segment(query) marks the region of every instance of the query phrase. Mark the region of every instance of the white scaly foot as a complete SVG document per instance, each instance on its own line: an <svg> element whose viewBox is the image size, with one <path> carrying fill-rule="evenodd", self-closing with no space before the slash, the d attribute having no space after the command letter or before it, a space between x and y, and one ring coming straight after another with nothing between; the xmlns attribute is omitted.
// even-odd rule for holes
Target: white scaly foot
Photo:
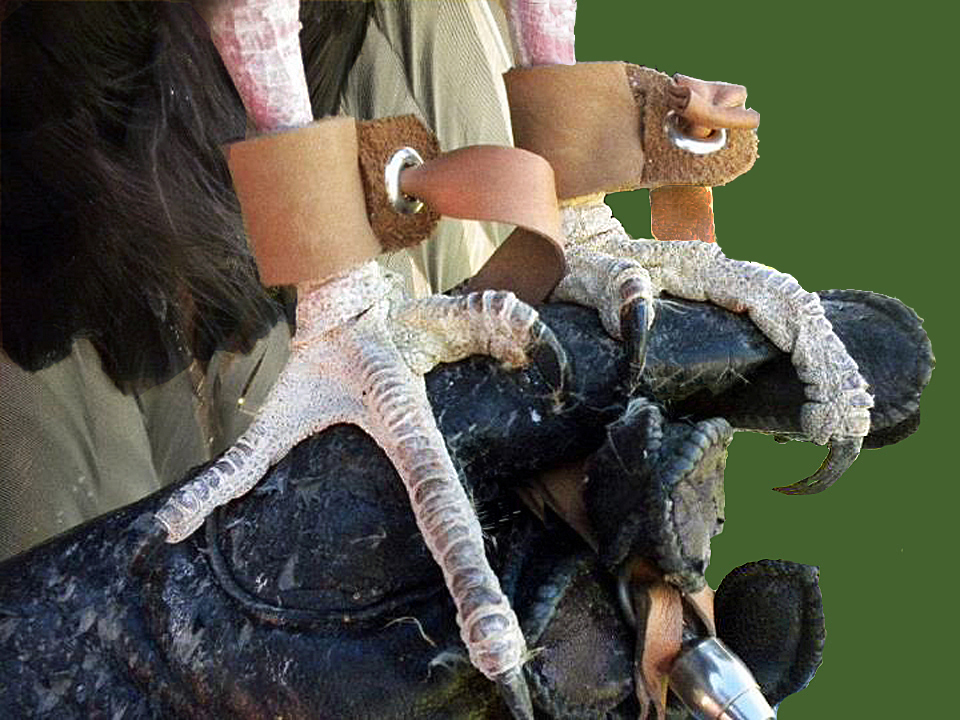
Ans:
<svg viewBox="0 0 960 720"><path fill-rule="evenodd" d="M621 318L637 306L644 308L640 315L647 329L653 324L653 298L664 292L684 299L708 301L735 312L745 312L770 341L790 355L810 401L803 406L801 421L804 435L816 444L830 444L829 456L814 476L778 490L790 494L809 494L822 491L834 483L858 456L863 437L868 433L873 400L857 365L833 330L816 295L803 290L793 277L757 263L728 259L715 243L641 240L630 238L603 201L590 202L563 209L564 231L568 241L567 256L569 272L553 293L553 299L570 301L597 307L607 331L618 338L630 329L621 325Z"/></svg>
<svg viewBox="0 0 960 720"><path fill-rule="evenodd" d="M297 326L291 358L252 425L217 462L171 496L156 516L168 532L168 542L178 542L193 533L216 507L248 492L278 460L309 436L337 423L353 423L369 433L390 458L406 487L417 522L430 551L441 568L457 609L457 620L472 663L493 681L516 688L527 649L516 618L487 560L479 521L449 456L426 395L423 374L440 362L451 362L478 353L493 356L511 368L526 365L532 352L546 346L564 364L562 348L531 307L505 292L488 291L456 297L435 296L416 301L403 297L397 279L385 274L377 263L371 262L350 273L314 287L298 304Z"/></svg>

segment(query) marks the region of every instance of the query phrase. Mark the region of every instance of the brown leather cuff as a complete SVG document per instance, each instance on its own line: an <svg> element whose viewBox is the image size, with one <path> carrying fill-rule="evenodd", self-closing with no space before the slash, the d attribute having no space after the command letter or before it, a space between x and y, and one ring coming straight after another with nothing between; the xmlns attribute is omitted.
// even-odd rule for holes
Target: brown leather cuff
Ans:
<svg viewBox="0 0 960 720"><path fill-rule="evenodd" d="M414 115L359 123L348 117L327 118L300 129L254 138L230 145L225 150L246 227L264 284L273 285L318 281L343 272L381 254L416 245L430 235L440 216L516 224L526 243L541 258L552 287L563 273L562 236L552 167L544 159L521 149L492 146L473 146L441 154L435 137ZM389 159L403 147L413 147L425 161L422 166L405 169L400 176L400 190L424 202L423 210L414 214L399 214L388 199L384 173Z"/></svg>
<svg viewBox="0 0 960 720"><path fill-rule="evenodd" d="M441 155L436 137L413 115L359 123L351 117L330 117L304 127L229 144L225 152L262 282L269 286L323 280L381 255L418 244L429 236L439 220L440 213L426 206L417 214L396 213L386 195L384 171L391 156L402 147L413 147L427 161Z"/></svg>
<svg viewBox="0 0 960 720"><path fill-rule="evenodd" d="M381 246L369 223L359 165L356 121L351 117L332 117L296 130L266 135L234 143L224 149L242 212L246 232L257 262L261 280L266 285L294 284L329 277L380 255Z"/></svg>
<svg viewBox="0 0 960 720"><path fill-rule="evenodd" d="M726 147L708 155L697 155L675 146L663 131L668 109L665 92L673 81L669 76L654 70L621 62L600 62L515 68L504 75L510 107L516 145L545 157L555 168L559 198L564 199L594 194L668 185L721 186L751 168L757 156L757 136L752 130L729 130Z"/></svg>

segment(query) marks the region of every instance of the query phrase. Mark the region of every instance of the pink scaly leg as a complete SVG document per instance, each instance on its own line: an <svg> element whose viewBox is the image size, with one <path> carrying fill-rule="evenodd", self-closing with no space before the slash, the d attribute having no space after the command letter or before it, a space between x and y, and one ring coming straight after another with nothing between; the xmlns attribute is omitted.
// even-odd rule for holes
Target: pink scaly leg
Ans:
<svg viewBox="0 0 960 720"><path fill-rule="evenodd" d="M312 113L299 42L299 0L222 0L208 4L204 12L212 38L257 130L262 133L305 126L313 121Z"/></svg>
<svg viewBox="0 0 960 720"><path fill-rule="evenodd" d="M524 67L548 64L575 64L574 28L577 4L576 0L505 0L504 7L510 28L518 66Z"/></svg>

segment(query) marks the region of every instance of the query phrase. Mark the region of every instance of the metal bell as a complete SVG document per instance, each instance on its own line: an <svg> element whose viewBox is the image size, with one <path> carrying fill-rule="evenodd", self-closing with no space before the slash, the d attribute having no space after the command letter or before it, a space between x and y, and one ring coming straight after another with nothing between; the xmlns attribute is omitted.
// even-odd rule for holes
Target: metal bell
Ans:
<svg viewBox="0 0 960 720"><path fill-rule="evenodd" d="M744 663L717 638L708 636L681 652L673 664L669 676L669 686L698 720L775 720L776 714L763 696L755 679Z"/></svg>

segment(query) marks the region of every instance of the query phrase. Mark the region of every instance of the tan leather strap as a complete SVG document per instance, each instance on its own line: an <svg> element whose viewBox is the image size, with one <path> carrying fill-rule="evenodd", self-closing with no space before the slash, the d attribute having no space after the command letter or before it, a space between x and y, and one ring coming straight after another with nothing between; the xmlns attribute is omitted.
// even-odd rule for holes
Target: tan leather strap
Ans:
<svg viewBox="0 0 960 720"><path fill-rule="evenodd" d="M634 658L635 690L641 708L640 719L646 720L652 707L655 712L655 717L662 720L665 716L667 693L667 676L674 659L680 653L683 622L683 609L681 597L677 588L665 582L661 572L653 565L644 559L636 557L629 561L627 568L633 592L637 637L637 648L643 648Z"/></svg>
<svg viewBox="0 0 960 720"><path fill-rule="evenodd" d="M563 274L562 236L552 170L546 161L527 151L495 146L475 146L441 154L435 138L413 115L360 123L345 117L329 118L299 129L237 142L225 148L228 162L262 280L266 285L291 284L320 280L339 274L380 254L415 245L428 237L441 214L464 219L495 221L518 225L509 247L522 249L525 257L537 257L541 272L517 274L515 282L524 295L548 292ZM426 160L423 166L402 171L400 189L424 202L425 210L410 216L395 212L387 199L383 174L388 160L400 147L411 146ZM505 282L495 287L515 289Z"/></svg>
<svg viewBox="0 0 960 720"><path fill-rule="evenodd" d="M368 221L359 167L356 123L353 118L336 116L300 129L262 136L229 145L225 151L244 220L245 228L258 264L261 280L266 285L295 284L309 280L326 278L377 256L382 249Z"/></svg>
<svg viewBox="0 0 960 720"><path fill-rule="evenodd" d="M636 557L630 560L627 568L634 592L635 614L637 621L637 647L643 650L635 660L635 683L638 700L641 706L641 719L647 718L651 709L655 710L655 717L661 719L665 717L667 689L667 677L674 661L681 650L684 604L699 617L710 635L716 634L713 612L713 591L707 586L697 593L682 595L676 587L666 582L658 568L643 558Z"/></svg>
<svg viewBox="0 0 960 720"><path fill-rule="evenodd" d="M494 221L519 225L544 235L559 234L560 220L555 200L556 193L552 168L543 158L522 149L489 145L477 145L451 151L421 166L405 170L400 181L403 190L444 214L452 217Z"/></svg>
<svg viewBox="0 0 960 720"><path fill-rule="evenodd" d="M419 167L407 169L401 176L401 189L444 215L459 218L507 223L518 226L467 285L467 290L509 289L526 302L535 303L545 300L565 272L563 242L553 169L542 157L522 149L483 145L454 150Z"/></svg>
<svg viewBox="0 0 960 720"><path fill-rule="evenodd" d="M678 589L661 580L650 584L646 591L647 612L643 621L638 617L638 647L643 646L642 654L635 659L637 694L641 707L640 720L647 718L651 704L655 710L657 718L665 719L667 696L667 677L674 660L681 650L681 639L683 619L682 601Z"/></svg>
<svg viewBox="0 0 960 720"><path fill-rule="evenodd" d="M575 530L596 553L599 544L587 511L583 495L587 472L587 459L581 459L540 473L536 476L528 479L523 485L515 489L516 493L532 512L543 522L546 517L545 508L549 508Z"/></svg>
<svg viewBox="0 0 960 720"><path fill-rule="evenodd" d="M716 242L713 207L713 195L711 187L669 185L651 189L649 195L651 210L651 227L653 236L659 240L700 240L706 242Z"/></svg>
<svg viewBox="0 0 960 720"><path fill-rule="evenodd" d="M690 593L685 596L685 601L688 607L693 610L705 626L708 635L712 636L716 636L716 629L714 613L714 591L706 584L701 590L696 593Z"/></svg>
<svg viewBox="0 0 960 720"><path fill-rule="evenodd" d="M666 94L673 81L669 76L654 70L621 62L604 62L530 67L510 70L505 76L516 145L540 154L554 166L560 199L670 184L714 186L725 184L750 168L756 157L756 134L749 130L730 130L726 147L709 155L695 155L673 145L662 129L669 109Z"/></svg>

